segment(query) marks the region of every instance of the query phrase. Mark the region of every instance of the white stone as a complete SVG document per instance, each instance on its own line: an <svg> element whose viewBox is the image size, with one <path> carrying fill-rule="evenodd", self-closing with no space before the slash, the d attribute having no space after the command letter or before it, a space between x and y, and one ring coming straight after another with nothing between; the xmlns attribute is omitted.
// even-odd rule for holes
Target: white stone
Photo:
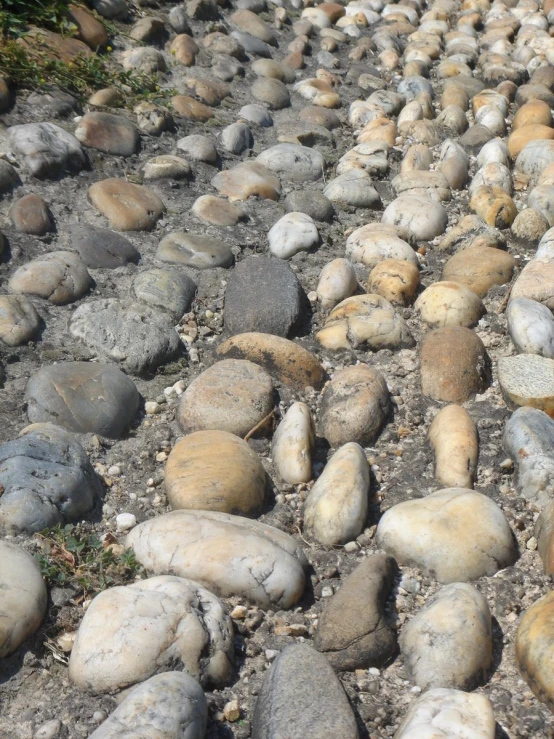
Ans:
<svg viewBox="0 0 554 739"><path fill-rule="evenodd" d="M429 241L445 232L448 219L446 211L441 204L423 196L411 195L399 197L388 206L382 216L382 223L405 228L414 239Z"/></svg>
<svg viewBox="0 0 554 739"><path fill-rule="evenodd" d="M301 251L308 251L319 243L319 235L318 230L312 218L307 214L300 212L290 212L283 216L270 230L268 234L269 248L272 254L286 260Z"/></svg>
<svg viewBox="0 0 554 739"><path fill-rule="evenodd" d="M137 520L135 515L131 513L122 513L117 515L116 520L116 527L118 531L123 532L129 531L131 529L137 524Z"/></svg>
<svg viewBox="0 0 554 739"><path fill-rule="evenodd" d="M382 261L392 259L407 261L415 266L419 264L415 251L399 234L399 229L394 226L377 223L371 223L356 229L346 240L346 257L355 262L360 262L366 266L372 268Z"/></svg>
<svg viewBox="0 0 554 739"><path fill-rule="evenodd" d="M511 299L506 312L509 335L519 353L537 354L554 360L554 319L550 310L543 304L525 297Z"/></svg>
<svg viewBox="0 0 554 739"><path fill-rule="evenodd" d="M312 477L312 461L311 457L315 439L315 429L309 407L306 403L296 402L291 406L278 426L273 439L272 448L272 459L278 473L283 480L291 484L307 483Z"/></svg>
<svg viewBox="0 0 554 739"><path fill-rule="evenodd" d="M323 176L325 169L325 161L323 156L316 150L296 144L282 143L265 150L256 158L256 162L261 164L282 179L297 182L314 181L319 179Z"/></svg>
<svg viewBox="0 0 554 739"><path fill-rule="evenodd" d="M327 198L333 202L343 202L351 207L370 208L375 209L380 207L381 203L381 198L372 183L371 178L364 169L352 169L352 170L333 179L329 183L324 189L323 193Z"/></svg>
<svg viewBox="0 0 554 739"><path fill-rule="evenodd" d="M343 300L349 297L355 293L358 284L356 274L353 266L349 260L342 258L337 258L325 265L320 275L316 293L318 301L322 307L327 310L334 307Z"/></svg>
<svg viewBox="0 0 554 739"><path fill-rule="evenodd" d="M71 134L61 127L49 122L42 122L12 126L7 130L8 141L17 157L22 157L26 168L32 176L39 178L48 178L53 177L67 170L75 173L81 170L86 164L86 157L82 150L80 142Z"/></svg>

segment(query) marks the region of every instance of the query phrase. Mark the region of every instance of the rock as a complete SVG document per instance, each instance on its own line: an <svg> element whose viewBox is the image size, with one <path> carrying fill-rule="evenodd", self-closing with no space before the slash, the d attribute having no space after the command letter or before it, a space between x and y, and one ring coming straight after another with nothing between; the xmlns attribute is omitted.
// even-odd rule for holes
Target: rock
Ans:
<svg viewBox="0 0 554 739"><path fill-rule="evenodd" d="M127 17L128 13L128 8L126 0L92 0L92 6L96 12L103 17L109 19L123 19Z"/></svg>
<svg viewBox="0 0 554 739"><path fill-rule="evenodd" d="M266 333L248 332L229 338L218 347L217 352L218 357L236 359L245 359L260 365L272 376L278 381L299 391L303 391L306 387L321 388L326 378L325 371L316 356L299 345L286 339Z"/></svg>
<svg viewBox="0 0 554 739"><path fill-rule="evenodd" d="M274 256L284 259L288 259L301 251L308 251L319 243L319 233L315 224L310 216L299 212L288 213L277 221L268 233L269 249Z"/></svg>
<svg viewBox="0 0 554 739"><path fill-rule="evenodd" d="M170 48L170 52L178 62L186 66L192 66L195 64L195 60L200 50L196 42L191 36L186 33L183 33L176 36L171 43Z"/></svg>
<svg viewBox="0 0 554 739"><path fill-rule="evenodd" d="M531 503L543 507L550 503L552 499L552 491L554 483L554 421L543 411L530 407L523 407L516 410L505 425L503 437L503 442L505 450L514 461L517 473L517 488L519 495Z"/></svg>
<svg viewBox="0 0 554 739"><path fill-rule="evenodd" d="M257 700L254 712L252 734L253 739L321 739L357 739L358 733L355 718L341 684L326 658L305 644L292 644L282 651L266 675Z"/></svg>
<svg viewBox="0 0 554 739"><path fill-rule="evenodd" d="M554 261L550 257L545 255L544 257L536 257L527 263L517 278L514 284L510 295L511 299L522 298L530 299L543 304L551 310L554 306L554 292L552 282L552 277L554 274Z"/></svg>
<svg viewBox="0 0 554 739"><path fill-rule="evenodd" d="M376 545L388 552L402 565L417 567L425 574L442 583L465 582L477 579L485 575L491 576L501 569L513 564L517 558L517 550L514 537L502 510L489 498L472 490L461 488L448 488L420 498L400 503L387 510L380 520L376 534Z"/></svg>
<svg viewBox="0 0 554 739"><path fill-rule="evenodd" d="M266 43L276 46L277 41L272 30L256 13L246 9L239 9L232 14L229 19L231 24L243 32L251 35Z"/></svg>
<svg viewBox="0 0 554 739"><path fill-rule="evenodd" d="M75 131L75 137L85 146L99 150L105 153L127 157L132 156L137 150L139 143L138 131L132 122L121 116L100 112L88 112L81 118Z"/></svg>
<svg viewBox="0 0 554 739"><path fill-rule="evenodd" d="M5 540L0 540L0 551L2 566L0 575L1 605L0 628L0 659L12 653L38 629L46 613L47 607L47 591L41 576L40 569L34 558L23 549Z"/></svg>
<svg viewBox="0 0 554 739"><path fill-rule="evenodd" d="M207 194L199 197L195 202L191 210L199 219L207 223L220 226L233 226L245 218L245 213L240 207L235 205L224 199Z"/></svg>
<svg viewBox="0 0 554 739"><path fill-rule="evenodd" d="M480 298L484 297L493 285L504 285L510 281L516 264L515 258L500 249L484 246L475 246L463 250L451 257L444 266L442 276L443 280L458 283L465 286L474 292Z"/></svg>
<svg viewBox="0 0 554 739"><path fill-rule="evenodd" d="M0 160L0 193L5 193L10 192L19 181L19 177L14 167L5 160Z"/></svg>
<svg viewBox="0 0 554 739"><path fill-rule="evenodd" d="M9 89L7 84L4 78L0 78L0 112L5 112L9 108L11 101L11 97Z"/></svg>
<svg viewBox="0 0 554 739"><path fill-rule="evenodd" d="M444 281L433 283L419 296L414 306L423 321L432 328L436 328L448 326L458 326L471 327L475 325L485 312L485 308L479 297L471 290L463 285L453 282Z"/></svg>
<svg viewBox="0 0 554 739"><path fill-rule="evenodd" d="M71 227L69 234L69 245L75 249L87 267L95 269L111 269L125 265L130 262L137 262L140 258L140 254L129 240L107 229L95 227L85 223L80 223Z"/></svg>
<svg viewBox="0 0 554 739"><path fill-rule="evenodd" d="M33 339L40 329L41 325L41 319L33 305L24 295L0 295L0 341L9 346L19 346Z"/></svg>
<svg viewBox="0 0 554 739"><path fill-rule="evenodd" d="M535 180L547 166L554 162L554 141L544 140L538 140L536 141L530 141L518 155L515 164L515 170Z"/></svg>
<svg viewBox="0 0 554 739"><path fill-rule="evenodd" d="M251 123L264 127L270 127L274 124L271 116L267 109L262 105L254 104L247 104L240 109L239 113L239 117Z"/></svg>
<svg viewBox="0 0 554 739"><path fill-rule="evenodd" d="M440 688L428 691L412 705L400 725L395 735L395 739L410 739L421 736L447 737L451 739L464 739L470 736L474 739L495 739L495 721L492 706L488 698L480 694Z"/></svg>
<svg viewBox="0 0 554 739"><path fill-rule="evenodd" d="M320 418L322 434L334 448L353 441L365 446L374 442L386 420L390 410L389 392L384 378L379 372L365 364L358 364L337 372L325 389L322 400Z"/></svg>
<svg viewBox="0 0 554 739"><path fill-rule="evenodd" d="M391 185L398 196L416 195L420 197L427 197L435 201L447 201L451 199L450 186L444 175L437 171L417 171L400 173L392 180Z"/></svg>
<svg viewBox="0 0 554 739"><path fill-rule="evenodd" d="M278 178L273 176L269 169L256 162L244 162L229 170L225 170L219 173L212 179L211 184L223 195L227 196L230 201L245 200L252 196L274 200L278 200L280 193L280 182Z"/></svg>
<svg viewBox="0 0 554 739"><path fill-rule="evenodd" d="M189 310L194 299L197 287L193 280L185 274L177 271L156 268L139 273L133 281L132 290L137 299L169 314L173 321L177 322L182 318L183 314Z"/></svg>
<svg viewBox="0 0 554 739"><path fill-rule="evenodd" d="M377 209L381 207L381 199L378 192L373 185L370 177L364 170L358 169L354 169L333 179L325 188L324 193L331 201L339 203L344 203L349 206L358 208L359 207Z"/></svg>
<svg viewBox="0 0 554 739"><path fill-rule="evenodd" d="M98 363L76 362L59 362L58 364L44 367L31 376L26 388L27 414L31 423L54 423L77 433L95 433L112 438L119 438L135 417L139 403L139 394L133 382L114 366Z"/></svg>
<svg viewBox="0 0 554 739"><path fill-rule="evenodd" d="M123 69L128 72L136 72L143 75L155 76L160 72L165 72L167 68L165 59L162 53L157 49L151 46L142 46L128 49L122 53L121 58Z"/></svg>
<svg viewBox="0 0 554 739"><path fill-rule="evenodd" d="M173 509L189 509L210 510L249 516L260 514L265 502L266 486L266 473L256 453L241 439L229 432L212 430L193 433L180 440L171 451L165 468L165 485L169 502Z"/></svg>
<svg viewBox="0 0 554 739"><path fill-rule="evenodd" d="M40 256L17 269L9 280L8 286L11 292L35 295L43 298L56 305L65 305L81 298L89 290L91 279L83 261L76 253L67 251L54 251Z"/></svg>
<svg viewBox="0 0 554 739"><path fill-rule="evenodd" d="M53 178L66 172L77 174L86 164L86 157L78 140L71 134L55 124L47 122L17 125L9 127L7 133L9 143L13 149L16 156L23 158L24 166L31 175L40 179Z"/></svg>
<svg viewBox="0 0 554 739"><path fill-rule="evenodd" d="M42 236L47 233L55 230L53 219L47 204L41 197L35 194L29 194L17 200L10 209L9 216L16 231L27 234Z"/></svg>
<svg viewBox="0 0 554 739"><path fill-rule="evenodd" d="M231 34L231 37L237 41L247 54L251 55L255 55L266 58L272 58L272 50L271 46L248 33L234 30Z"/></svg>
<svg viewBox="0 0 554 739"><path fill-rule="evenodd" d="M549 416L554 416L554 360L537 355L521 354L517 356L505 357L498 357L498 379L504 398L509 406L529 406L545 411Z"/></svg>
<svg viewBox="0 0 554 739"><path fill-rule="evenodd" d="M549 593L538 600L526 611L520 621L517 633L515 647L515 653L517 665L523 677L533 692L541 702L545 703L551 708L554 704L553 665L552 623L554 611L554 593Z"/></svg>
<svg viewBox="0 0 554 739"><path fill-rule="evenodd" d="M183 158L171 155L161 155L150 159L145 163L142 171L144 180L157 180L170 179L179 180L188 179L191 175L192 170L190 164Z"/></svg>
<svg viewBox="0 0 554 739"><path fill-rule="evenodd" d="M138 128L141 132L150 136L160 136L163 131L174 129L175 126L173 117L169 111L164 107L148 101L143 101L134 106L133 111L136 116Z"/></svg>
<svg viewBox="0 0 554 739"><path fill-rule="evenodd" d="M305 504L303 513L304 521L304 530L325 546L337 546L353 540L362 532L367 517L370 483L368 463L362 449L358 444L351 442L339 448L332 457L311 489ZM342 667L338 669L351 669Z"/></svg>
<svg viewBox="0 0 554 739"><path fill-rule="evenodd" d="M232 334L252 332L260 332L286 337L296 328L302 314L305 295L297 278L288 265L282 261L262 256L249 256L238 263L230 276L225 293L225 310L224 314L225 328Z"/></svg>
<svg viewBox="0 0 554 739"><path fill-rule="evenodd" d="M541 100L536 99L526 103L518 109L514 116L512 124L512 131L531 125L536 124L547 126L551 126L553 122L550 108L548 104Z"/></svg>
<svg viewBox="0 0 554 739"><path fill-rule="evenodd" d="M297 402L292 404L282 419L276 430L273 438L271 454L274 466L282 480L293 485L309 482L312 478L312 452L315 441L315 432L314 425L308 404Z"/></svg>
<svg viewBox="0 0 554 739"><path fill-rule="evenodd" d="M200 682L221 685L227 684L233 673L234 652L232 623L222 602L215 596L196 582L179 577L161 576L137 582L130 585L113 587L98 594L89 605L77 633L69 663L69 678L78 688L95 693L105 693L124 688L147 679L160 670L173 669L178 666Z"/></svg>
<svg viewBox="0 0 554 739"><path fill-rule="evenodd" d="M214 117L213 111L206 105L187 95L178 95L173 97L171 101L173 109L178 116L190 120L202 122L206 122Z"/></svg>
<svg viewBox="0 0 554 739"><path fill-rule="evenodd" d="M515 204L510 196L498 186L480 186L473 194L469 205L471 209L489 225L500 229L509 228L512 224L517 214L517 210Z"/></svg>
<svg viewBox="0 0 554 739"><path fill-rule="evenodd" d="M218 155L215 145L212 139L206 136L200 135L190 135L177 140L177 149L185 154L191 159L202 162L213 164L217 161Z"/></svg>
<svg viewBox="0 0 554 739"><path fill-rule="evenodd" d="M411 680L425 691L434 688L454 688L470 690L480 684L487 678L492 659L492 628L490 611L486 599L471 585L464 583L455 583L442 588L403 628L399 642L405 668Z"/></svg>
<svg viewBox="0 0 554 739"><path fill-rule="evenodd" d="M462 407L458 405L448 405L440 410L433 420L429 429L428 440L433 450L435 458L435 465L434 474L439 483L447 487L454 487L473 488L476 473L478 457L478 434L477 429L468 412Z"/></svg>
<svg viewBox="0 0 554 739"><path fill-rule="evenodd" d="M147 17L145 16L138 19L133 26L129 34L133 40L144 43L158 43L163 44L167 36L164 20L158 17ZM178 11L172 18L181 16L181 19L187 26L184 30L176 30L176 34L190 33L186 20L179 10L184 11L184 8L178 6L172 10ZM171 18L168 18L170 24L171 26Z"/></svg>
<svg viewBox="0 0 554 739"><path fill-rule="evenodd" d="M28 427L21 436L0 446L0 481L4 492L0 500L0 525L4 532L17 533L21 532L32 533L57 525L80 520L98 504L102 491L102 486L82 448L70 433L55 425L48 423Z"/></svg>
<svg viewBox="0 0 554 739"><path fill-rule="evenodd" d="M298 190L288 194L283 203L285 208L288 213L295 212L299 212L308 216L316 221L325 222L332 222L334 215L334 209L332 204L326 196L315 190Z"/></svg>
<svg viewBox="0 0 554 739"><path fill-rule="evenodd" d="M212 429L226 431L243 437L261 422L273 409L273 387L271 379L267 373L257 365L246 360L226 359L216 363L199 375L188 387L181 397L177 415L180 426L187 434L195 431Z"/></svg>
<svg viewBox="0 0 554 739"><path fill-rule="evenodd" d="M537 547L542 561L545 575L551 575L554 571L554 501L550 500L545 506L541 512L536 522L534 533L538 545Z"/></svg>
<svg viewBox="0 0 554 739"><path fill-rule="evenodd" d="M218 11L218 7L215 0L188 0L186 3L186 14L191 18L195 20L202 21L217 20L219 14Z"/></svg>
<svg viewBox="0 0 554 739"><path fill-rule="evenodd" d="M165 206L161 200L154 192L143 186L138 185L116 178L110 178L93 184L89 189L88 193L91 202L110 222L112 228L119 231L140 231L152 229L157 221L165 210Z"/></svg>
<svg viewBox="0 0 554 739"><path fill-rule="evenodd" d="M84 303L75 310L69 322L69 333L75 338L83 342L88 348L99 356L120 363L128 374L142 375L155 372L156 368L175 356L179 347L179 338L172 321L165 313L140 304L128 305L117 299L109 298L94 300Z"/></svg>
<svg viewBox="0 0 554 739"><path fill-rule="evenodd" d="M514 160L526 146L530 141L546 140L550 140L554 138L554 130L549 126L535 123L523 126L513 130L508 139L507 144L510 155Z"/></svg>
<svg viewBox="0 0 554 739"><path fill-rule="evenodd" d="M370 273L367 288L368 292L380 295L394 305L405 306L410 304L419 286L419 272L416 266L410 262L396 259L385 259L374 266Z"/></svg>
<svg viewBox="0 0 554 739"><path fill-rule="evenodd" d="M258 101L268 106L270 110L280 110L291 105L289 92L285 84L279 80L271 78L257 78L252 85L251 90L253 97Z"/></svg>
<svg viewBox="0 0 554 739"><path fill-rule="evenodd" d="M537 210L529 207L519 212L513 222L511 228L513 235L525 242L536 243L544 234L549 228L549 223L545 217Z"/></svg>
<svg viewBox="0 0 554 739"><path fill-rule="evenodd" d="M488 226L482 219L475 215L466 215L456 225L445 234L438 247L441 251L456 252L460 252L468 248L497 247L501 248L506 246L506 241L503 235L495 228Z"/></svg>
<svg viewBox="0 0 554 739"><path fill-rule="evenodd" d="M347 259L339 258L333 260L325 265L320 275L317 287L317 296L319 304L325 309L330 309L334 307L339 303L353 294L356 290L358 285L355 271L351 263Z"/></svg>
<svg viewBox="0 0 554 739"><path fill-rule="evenodd" d="M211 237L183 231L178 231L165 235L159 244L156 253L156 258L163 262L192 267L202 270L218 267L228 268L233 264L233 254L228 243Z"/></svg>
<svg viewBox="0 0 554 739"><path fill-rule="evenodd" d="M515 347L519 353L534 354L549 358L554 360L554 319L548 307L538 302L525 297L517 297L509 301L506 313L509 334Z"/></svg>
<svg viewBox="0 0 554 739"><path fill-rule="evenodd" d="M221 142L225 150L237 155L253 147L254 141L250 128L244 122L237 122L226 127L221 133Z"/></svg>
<svg viewBox="0 0 554 739"><path fill-rule="evenodd" d="M487 142L489 142L494 136L492 132L485 125L477 123L469 128L460 138L459 141L468 154L476 156Z"/></svg>
<svg viewBox="0 0 554 739"><path fill-rule="evenodd" d="M166 672L152 677L135 688L124 699L106 721L90 735L90 739L120 739L124 736L145 732L144 737L150 735L159 739L176 739L180 736L185 736L189 739L203 739L206 729L208 708L204 693L196 681L189 674L178 672Z"/></svg>
<svg viewBox="0 0 554 739"><path fill-rule="evenodd" d="M382 261L391 259L409 262L417 267L419 263L416 254L412 248L400 235L400 230L395 226L375 223L371 223L356 229L346 240L346 257L356 262L360 262L368 267L374 267Z"/></svg>
<svg viewBox="0 0 554 739"><path fill-rule="evenodd" d="M413 238L418 241L423 240L428 241L444 233L447 223L447 213L441 204L421 195L406 195L398 198L387 207L382 217L382 223L406 229Z"/></svg>
<svg viewBox="0 0 554 739"><path fill-rule="evenodd" d="M222 82L205 79L198 79L190 77L185 77L182 81L185 88L190 91L199 98L204 103L209 106L217 106L227 97L231 94L230 87Z"/></svg>
<svg viewBox="0 0 554 739"><path fill-rule="evenodd" d="M241 596L265 609L272 605L284 609L292 607L303 594L307 561L293 538L287 534L270 526L237 516L216 512L178 510L155 518L138 525L127 536L126 545L132 548L138 560L153 574L174 574L180 577L187 577L199 582L221 597Z"/></svg>
<svg viewBox="0 0 554 739"><path fill-rule="evenodd" d="M319 180L323 176L325 169L325 161L322 155L313 149L295 144L282 143L274 146L264 151L257 157L256 162L262 165L278 176L289 181L302 182Z"/></svg>

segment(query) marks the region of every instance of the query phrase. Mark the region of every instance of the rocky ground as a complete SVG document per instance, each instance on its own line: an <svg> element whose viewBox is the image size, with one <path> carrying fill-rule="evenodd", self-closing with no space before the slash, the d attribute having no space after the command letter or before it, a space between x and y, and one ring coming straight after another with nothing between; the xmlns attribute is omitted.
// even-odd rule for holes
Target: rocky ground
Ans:
<svg viewBox="0 0 554 739"><path fill-rule="evenodd" d="M148 739L358 737L554 737L554 604L550 575L554 570L554 318L554 79L553 2L467 0L335 3L190 0L182 5L162 1L92 0L88 8L72 5L70 35L31 27L17 44L67 67L101 56L116 72L113 85L81 99L44 81L31 89L0 65L1 276L0 343L3 385L0 396L1 695L0 737L26 739L140 737ZM145 84L143 96L122 81L121 70Z"/></svg>

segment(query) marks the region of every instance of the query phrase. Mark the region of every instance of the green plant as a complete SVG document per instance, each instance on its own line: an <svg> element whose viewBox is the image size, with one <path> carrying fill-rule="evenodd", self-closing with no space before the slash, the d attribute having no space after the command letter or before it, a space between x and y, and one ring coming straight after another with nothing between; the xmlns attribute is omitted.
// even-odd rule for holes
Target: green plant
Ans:
<svg viewBox="0 0 554 739"><path fill-rule="evenodd" d="M23 35L30 25L34 25L54 31L72 35L75 28L68 18L68 11L71 0L1 0L0 19L0 31L4 37L15 37Z"/></svg>

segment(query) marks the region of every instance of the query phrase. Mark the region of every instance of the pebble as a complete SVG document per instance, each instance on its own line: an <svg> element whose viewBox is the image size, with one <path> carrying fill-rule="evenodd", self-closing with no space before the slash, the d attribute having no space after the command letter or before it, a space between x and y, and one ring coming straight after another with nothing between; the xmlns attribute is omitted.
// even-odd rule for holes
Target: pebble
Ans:
<svg viewBox="0 0 554 739"><path fill-rule="evenodd" d="M435 459L434 475L440 484L449 487L473 488L476 474L479 448L478 443L478 434L476 426L468 412L461 406L453 404L441 409L436 415L429 429L428 439L434 453Z"/></svg>
<svg viewBox="0 0 554 739"><path fill-rule="evenodd" d="M226 200L212 195L203 195L196 200L191 210L199 219L207 223L220 226L233 226L245 218L245 213L241 208Z"/></svg>
<svg viewBox="0 0 554 739"><path fill-rule="evenodd" d="M553 645L552 640L552 622L554 610L554 593L549 593L538 600L526 611L520 621L517 633L515 647L516 663L523 677L537 698L549 706L554 705L554 690L552 664Z"/></svg>
<svg viewBox="0 0 554 739"><path fill-rule="evenodd" d="M331 201L339 204L344 203L352 207L361 208L379 209L381 206L381 200L380 196L372 182L371 178L363 169L354 169L335 178L324 188L324 195Z"/></svg>
<svg viewBox="0 0 554 739"><path fill-rule="evenodd" d="M121 513L116 516L116 527L117 531L122 532L126 532L133 528L137 524L137 520L135 515L131 513Z"/></svg>
<svg viewBox="0 0 554 739"><path fill-rule="evenodd" d="M144 165L142 171L145 180L157 180L170 179L179 180L188 179L191 175L192 170L189 162L181 157L170 155L161 155L149 159Z"/></svg>
<svg viewBox="0 0 554 739"><path fill-rule="evenodd" d="M544 574L551 575L554 571L554 509L553 500L548 501L537 519L534 532L535 536L533 537L535 546L538 550L543 564Z"/></svg>
<svg viewBox="0 0 554 739"><path fill-rule="evenodd" d="M481 694L464 692L460 690L440 688L428 691L411 706L396 732L395 739L423 739L428 736L447 739L495 739L495 720L492 705L488 698Z"/></svg>
<svg viewBox="0 0 554 739"><path fill-rule="evenodd" d="M152 229L165 210L165 206L161 199L151 190L143 186L134 184L121 179L111 178L94 183L89 189L89 199L101 214L108 218L111 227L117 231L142 231Z"/></svg>
<svg viewBox="0 0 554 739"><path fill-rule="evenodd" d="M156 258L163 262L191 267L202 270L218 267L229 268L233 263L234 259L233 254L227 242L208 236L182 231L177 231L164 236L157 247Z"/></svg>
<svg viewBox="0 0 554 739"><path fill-rule="evenodd" d="M297 144L283 143L269 148L264 151L257 157L256 162L262 165L275 174L288 181L297 182L302 182L319 180L325 172L325 159L318 151Z"/></svg>
<svg viewBox="0 0 554 739"><path fill-rule="evenodd" d="M211 138L201 135L190 135L178 140L176 145L178 150L186 155L189 159L210 164L215 164L217 160L218 156L217 150L215 144Z"/></svg>
<svg viewBox="0 0 554 739"><path fill-rule="evenodd" d="M305 214L315 221L324 222L332 222L334 215L334 208L331 201L326 195L314 190L296 190L287 195L283 203L285 208L289 214L296 213Z"/></svg>
<svg viewBox="0 0 554 739"><path fill-rule="evenodd" d="M286 213L268 232L269 250L275 256L282 259L288 259L301 251L308 251L319 243L319 233L313 220L309 215L299 212Z"/></svg>
<svg viewBox="0 0 554 739"><path fill-rule="evenodd" d="M469 328L476 324L485 312L485 308L479 297L471 289L455 282L443 281L434 283L424 290L415 303L414 307L426 324L432 328L439 328L453 326L461 326Z"/></svg>
<svg viewBox="0 0 554 739"><path fill-rule="evenodd" d="M406 306L412 302L420 283L418 267L408 261L396 259L385 259L373 267L370 273L367 286L368 292L380 295L393 305Z"/></svg>
<svg viewBox="0 0 554 739"><path fill-rule="evenodd" d="M325 310L331 309L341 302L355 293L358 285L356 273L350 261L343 258L339 258L331 261L321 271L316 291L318 302Z"/></svg>
<svg viewBox="0 0 554 739"><path fill-rule="evenodd" d="M271 115L267 109L263 105L257 104L247 104L240 109L238 115L243 119L251 123L253 123L262 127L271 127L273 124L273 120Z"/></svg>
<svg viewBox="0 0 554 739"><path fill-rule="evenodd" d="M69 244L79 255L87 267L94 269L113 269L127 264L131 262L139 262L140 254L133 244L126 238L109 230L83 223L74 225L69 231Z"/></svg>
<svg viewBox="0 0 554 739"><path fill-rule="evenodd" d="M136 298L152 307L165 312L169 314L173 321L179 321L190 308L195 296L197 288L196 283L187 275L179 271L155 268L139 273L133 281L132 290Z"/></svg>
<svg viewBox="0 0 554 739"><path fill-rule="evenodd" d="M447 213L443 206L439 203L421 195L404 195L399 197L388 206L382 216L382 223L406 229L413 238L418 241L429 241L444 233L447 223Z"/></svg>
<svg viewBox="0 0 554 739"><path fill-rule="evenodd" d="M238 200L243 201L253 196L273 200L278 200L281 191L280 180L265 166L256 161L241 163L230 169L220 172L212 179L211 183L221 194L227 196L231 202Z"/></svg>
<svg viewBox="0 0 554 739"><path fill-rule="evenodd" d="M85 264L79 255L74 252L66 251L53 251L38 257L18 268L11 277L8 283L9 290L14 293L33 295L43 298L55 305L64 305L75 301L84 296L89 289L91 283L91 279Z"/></svg>
<svg viewBox="0 0 554 739"><path fill-rule="evenodd" d="M406 261L418 268L417 256L414 250L405 239L400 236L397 226L382 224L371 223L358 229L348 236L346 243L346 257L355 262L359 262L368 267L374 267L383 261L388 260Z"/></svg>
<svg viewBox="0 0 554 739"><path fill-rule="evenodd" d="M554 275L554 260L548 255L537 257L528 262L518 276L513 286L510 296L511 299L522 298L527 298L543 304L551 310L554 306L554 290L552 286L552 278Z"/></svg>
<svg viewBox="0 0 554 739"><path fill-rule="evenodd" d="M9 216L14 227L18 232L37 236L43 236L49 232L54 231L55 227L51 213L47 204L41 197L35 194L30 194L21 198L14 203L10 209Z"/></svg>
<svg viewBox="0 0 554 739"><path fill-rule="evenodd" d="M544 411L550 415L554 415L554 360L537 355L521 354L516 356L498 358L498 381L504 397L509 407L520 406L530 406Z"/></svg>
<svg viewBox="0 0 554 739"><path fill-rule="evenodd" d="M296 484L305 483L312 479L312 455L315 439L315 430L309 407L306 403L297 402L292 404L283 417L274 434L271 452L273 463L280 478L290 484Z"/></svg>
<svg viewBox="0 0 554 739"><path fill-rule="evenodd" d="M14 347L25 344L34 338L41 328L41 319L32 303L23 295L1 295L0 300L0 339L5 345Z"/></svg>
<svg viewBox="0 0 554 739"><path fill-rule="evenodd" d="M518 352L528 354L536 354L547 358L554 359L554 319L548 307L538 302L525 297L517 297L509 301L506 313L509 334L515 347Z"/></svg>
<svg viewBox="0 0 554 739"><path fill-rule="evenodd" d="M8 141L12 148L16 157L20 157L23 161L24 166L31 176L41 179L52 179L66 172L76 174L86 166L86 158L79 141L71 134L56 124L48 122L42 122L10 126L7 131Z"/></svg>
<svg viewBox="0 0 554 739"><path fill-rule="evenodd" d="M129 157L136 153L140 139L135 125L125 117L102 112L88 112L80 120L75 131L75 137L86 147L93 148L106 153L125 157Z"/></svg>
<svg viewBox="0 0 554 739"><path fill-rule="evenodd" d="M443 280L454 282L464 285L473 291L480 298L485 297L492 286L497 285L504 285L511 280L516 263L515 259L509 254L497 248L476 245L458 252L448 260L443 269ZM516 297L512 291L512 296Z"/></svg>

